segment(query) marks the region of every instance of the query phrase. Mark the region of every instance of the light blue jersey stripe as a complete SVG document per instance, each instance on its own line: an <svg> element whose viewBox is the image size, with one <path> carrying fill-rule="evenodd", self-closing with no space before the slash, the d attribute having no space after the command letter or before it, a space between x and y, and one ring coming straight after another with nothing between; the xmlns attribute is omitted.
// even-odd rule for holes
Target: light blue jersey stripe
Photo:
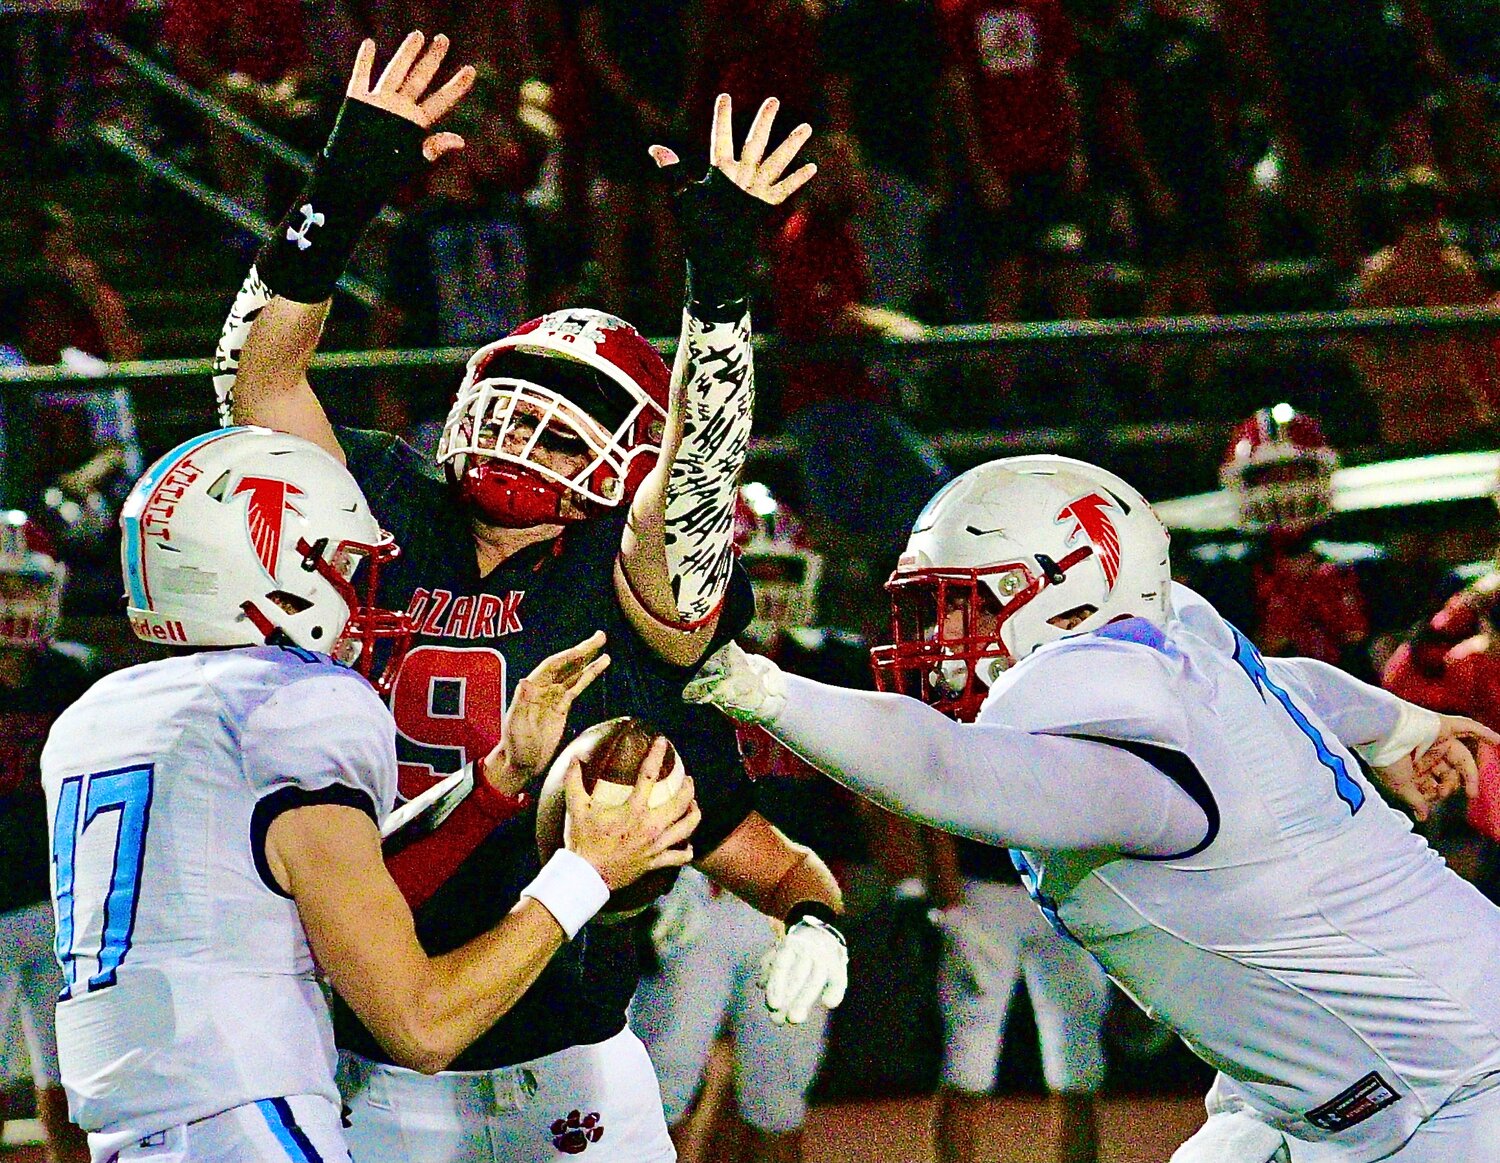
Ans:
<svg viewBox="0 0 1500 1163"><path fill-rule="evenodd" d="M136 484L122 511L121 522L125 580L128 588L130 606L139 609L147 609L147 598L143 579L140 552L140 540L139 515L151 493L170 470L186 455L211 442L244 429L237 427L210 431L185 441L159 459Z"/></svg>
<svg viewBox="0 0 1500 1163"><path fill-rule="evenodd" d="M272 1100L259 1100L255 1105L288 1157L296 1163L313 1163L307 1152L295 1141L274 1105Z"/></svg>

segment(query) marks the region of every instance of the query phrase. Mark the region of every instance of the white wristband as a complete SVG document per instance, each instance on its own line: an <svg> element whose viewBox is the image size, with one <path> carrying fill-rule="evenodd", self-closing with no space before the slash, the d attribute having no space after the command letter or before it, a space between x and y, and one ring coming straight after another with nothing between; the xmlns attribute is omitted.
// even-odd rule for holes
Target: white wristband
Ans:
<svg viewBox="0 0 1500 1163"><path fill-rule="evenodd" d="M559 849L521 894L521 898L533 897L549 911L571 940L608 900L610 889L598 872L588 861L566 849Z"/></svg>
<svg viewBox="0 0 1500 1163"><path fill-rule="evenodd" d="M1440 716L1433 711L1402 700L1396 726L1386 738L1352 748L1373 768L1379 769L1390 765L1418 750L1425 751L1436 739L1441 726Z"/></svg>

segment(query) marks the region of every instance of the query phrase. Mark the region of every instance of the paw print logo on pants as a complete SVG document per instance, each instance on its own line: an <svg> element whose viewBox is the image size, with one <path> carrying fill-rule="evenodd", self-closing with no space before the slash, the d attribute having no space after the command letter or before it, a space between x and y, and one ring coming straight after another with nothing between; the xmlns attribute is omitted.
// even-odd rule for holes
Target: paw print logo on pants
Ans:
<svg viewBox="0 0 1500 1163"><path fill-rule="evenodd" d="M555 1149L567 1154L581 1154L592 1143L598 1142L605 1135L599 1112L591 1112L585 1115L575 1108L566 1117L554 1120L550 1128Z"/></svg>

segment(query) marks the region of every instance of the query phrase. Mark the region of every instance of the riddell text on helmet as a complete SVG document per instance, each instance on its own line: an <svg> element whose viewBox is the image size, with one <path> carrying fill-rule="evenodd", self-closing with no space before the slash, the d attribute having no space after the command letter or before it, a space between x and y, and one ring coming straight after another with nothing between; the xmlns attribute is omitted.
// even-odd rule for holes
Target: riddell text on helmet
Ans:
<svg viewBox="0 0 1500 1163"><path fill-rule="evenodd" d="M187 637L183 625L180 621L169 619L161 619L149 616L138 616L130 620L132 631L139 637L172 643L187 644Z"/></svg>

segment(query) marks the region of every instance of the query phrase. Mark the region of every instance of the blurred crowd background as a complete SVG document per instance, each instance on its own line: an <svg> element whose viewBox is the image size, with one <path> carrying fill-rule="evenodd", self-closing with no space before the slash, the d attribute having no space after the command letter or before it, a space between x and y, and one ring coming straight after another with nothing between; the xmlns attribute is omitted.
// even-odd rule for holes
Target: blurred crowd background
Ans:
<svg viewBox="0 0 1500 1163"><path fill-rule="evenodd" d="M821 625L858 644L881 635L879 588L918 506L952 471L1008 451L1069 451L1123 472L1154 499L1213 490L1249 416L1279 404L1276 441L1350 464L1500 446L1500 327L1394 328L1345 334L1280 331L1085 343L1048 333L1052 321L1500 303L1500 4L1493 0L880 0L27 0L0 8L0 365L104 376L119 361L205 359L262 234L303 182L299 164L324 141L360 40L371 35L387 53L410 27L450 34L453 61L477 64L481 80L447 125L468 139L371 230L337 304L323 350L472 348L549 309L577 302L616 311L654 337L677 332L683 265L669 194L702 170L712 98L730 92L740 133L763 98L779 97L778 133L809 120L819 177L768 224L756 273L755 330L777 341L759 356L753 504L801 514L782 558L820 555L795 630ZM1338 516L1325 503L1285 542L1266 548L1271 523L1247 521L1178 542L1179 569L1278 642L1376 676L1456 587L1488 652L1496 512L1484 499ZM164 364L149 378L0 383L0 511L27 511L37 545L69 568L62 630L116 665L146 656L114 616L119 589L113 530L119 502L145 461L214 419L203 369ZM929 981L883 983L839 1012L825 1094L930 1084L942 1041ZM339 420L398 431L432 448L462 361L413 354L321 374L317 382ZM1129 1011L1111 1027L1113 1086L1197 1088L1202 1072ZM922 847L876 818L846 855L885 887L924 880ZM906 912L855 935L869 957L938 946L919 890ZM1431 825L1461 867L1480 872L1488 855L1457 814ZM1036 324L1029 342L960 345L950 324ZM1001 1085L1040 1086L1041 1066L1026 1037L1009 1039ZM1356 570L1365 619L1309 618L1340 600ZM881 1009L891 990L911 992L917 1016L892 1034ZM657 171L645 150L659 141L684 157L679 170ZM1320 420L1320 430L1286 428L1292 414Z"/></svg>

